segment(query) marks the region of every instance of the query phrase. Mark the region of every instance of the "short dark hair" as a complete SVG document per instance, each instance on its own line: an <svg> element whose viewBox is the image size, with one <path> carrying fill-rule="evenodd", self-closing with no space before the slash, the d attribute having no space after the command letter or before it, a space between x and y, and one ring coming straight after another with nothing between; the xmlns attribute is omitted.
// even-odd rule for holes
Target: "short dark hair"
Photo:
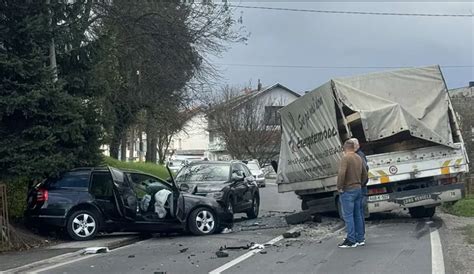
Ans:
<svg viewBox="0 0 474 274"><path fill-rule="evenodd" d="M348 149L355 150L355 144L352 140L348 139L350 140L346 140L344 144L344 149Z"/></svg>

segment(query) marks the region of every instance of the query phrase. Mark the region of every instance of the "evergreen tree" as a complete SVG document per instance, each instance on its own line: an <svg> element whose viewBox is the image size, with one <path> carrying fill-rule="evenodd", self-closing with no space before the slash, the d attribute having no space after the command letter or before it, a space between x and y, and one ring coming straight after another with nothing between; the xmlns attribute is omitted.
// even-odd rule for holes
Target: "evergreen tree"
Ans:
<svg viewBox="0 0 474 274"><path fill-rule="evenodd" d="M33 179L55 174L71 167L96 164L100 158L98 143L99 132L97 118L90 113L91 101L67 91L65 87L70 86L70 82L60 80L53 82L53 74L49 65L49 46L53 33L49 23L49 7L42 1L27 1L1 0L0 5L0 161L0 178L25 177Z"/></svg>

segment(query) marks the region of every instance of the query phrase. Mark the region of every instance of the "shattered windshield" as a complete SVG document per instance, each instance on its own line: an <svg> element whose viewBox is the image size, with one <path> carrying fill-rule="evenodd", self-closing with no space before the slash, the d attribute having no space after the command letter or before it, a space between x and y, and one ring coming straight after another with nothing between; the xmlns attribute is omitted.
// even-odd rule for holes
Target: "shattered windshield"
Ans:
<svg viewBox="0 0 474 274"><path fill-rule="evenodd" d="M230 165L226 164L196 164L198 165L193 165L185 167L179 172L176 178L176 182L180 183L185 182L199 182L222 181L227 181L229 178L230 169Z"/></svg>

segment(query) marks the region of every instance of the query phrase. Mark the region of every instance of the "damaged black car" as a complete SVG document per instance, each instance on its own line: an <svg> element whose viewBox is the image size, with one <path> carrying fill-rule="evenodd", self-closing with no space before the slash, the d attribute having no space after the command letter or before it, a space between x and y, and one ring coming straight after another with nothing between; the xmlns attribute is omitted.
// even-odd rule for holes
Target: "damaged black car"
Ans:
<svg viewBox="0 0 474 274"><path fill-rule="evenodd" d="M181 192L177 187L172 177L168 182L154 176L136 171L124 171L109 167L98 167L96 168L80 168L69 171L56 178L50 178L35 186L29 193L25 215L27 222L30 226L58 228L63 228L73 240L88 240L94 238L99 231L112 232L121 231L158 233L187 231L195 235L206 235L216 233L233 226L233 214L213 199Z"/></svg>

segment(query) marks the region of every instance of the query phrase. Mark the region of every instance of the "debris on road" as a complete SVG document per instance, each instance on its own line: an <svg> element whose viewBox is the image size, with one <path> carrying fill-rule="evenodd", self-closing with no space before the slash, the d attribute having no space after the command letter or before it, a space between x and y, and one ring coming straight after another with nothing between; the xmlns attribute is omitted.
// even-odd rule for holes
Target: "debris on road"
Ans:
<svg viewBox="0 0 474 274"><path fill-rule="evenodd" d="M106 253L110 252L108 248L106 247L92 247L84 249L84 250L82 254L84 255L93 254L102 253Z"/></svg>
<svg viewBox="0 0 474 274"><path fill-rule="evenodd" d="M300 231L297 231L293 232L286 232L282 234L283 238L296 238L301 236L301 232Z"/></svg>
<svg viewBox="0 0 474 274"><path fill-rule="evenodd" d="M312 221L312 216L309 212L305 211L304 211L296 213L287 215L285 217L286 222L290 225L299 224L309 221Z"/></svg>
<svg viewBox="0 0 474 274"><path fill-rule="evenodd" d="M220 251L225 250L238 250L243 249L245 250L250 248L254 243L250 243L250 244L239 246L227 246L225 245L219 249Z"/></svg>
<svg viewBox="0 0 474 274"><path fill-rule="evenodd" d="M223 234L228 234L233 232L232 229L226 228L220 233Z"/></svg>
<svg viewBox="0 0 474 274"><path fill-rule="evenodd" d="M215 253L218 258L222 258L230 256L229 255L227 252L219 250L220 251L218 251Z"/></svg>
<svg viewBox="0 0 474 274"><path fill-rule="evenodd" d="M261 254L267 254L267 251L261 250L263 251L258 252Z"/></svg>
<svg viewBox="0 0 474 274"><path fill-rule="evenodd" d="M179 250L180 253L182 253L186 252L189 248L186 248Z"/></svg>
<svg viewBox="0 0 474 274"><path fill-rule="evenodd" d="M135 255L129 255L128 258L135 258Z"/></svg>
<svg viewBox="0 0 474 274"><path fill-rule="evenodd" d="M260 244L253 244L250 248L250 250L259 249L263 249L265 248L264 245Z"/></svg>

